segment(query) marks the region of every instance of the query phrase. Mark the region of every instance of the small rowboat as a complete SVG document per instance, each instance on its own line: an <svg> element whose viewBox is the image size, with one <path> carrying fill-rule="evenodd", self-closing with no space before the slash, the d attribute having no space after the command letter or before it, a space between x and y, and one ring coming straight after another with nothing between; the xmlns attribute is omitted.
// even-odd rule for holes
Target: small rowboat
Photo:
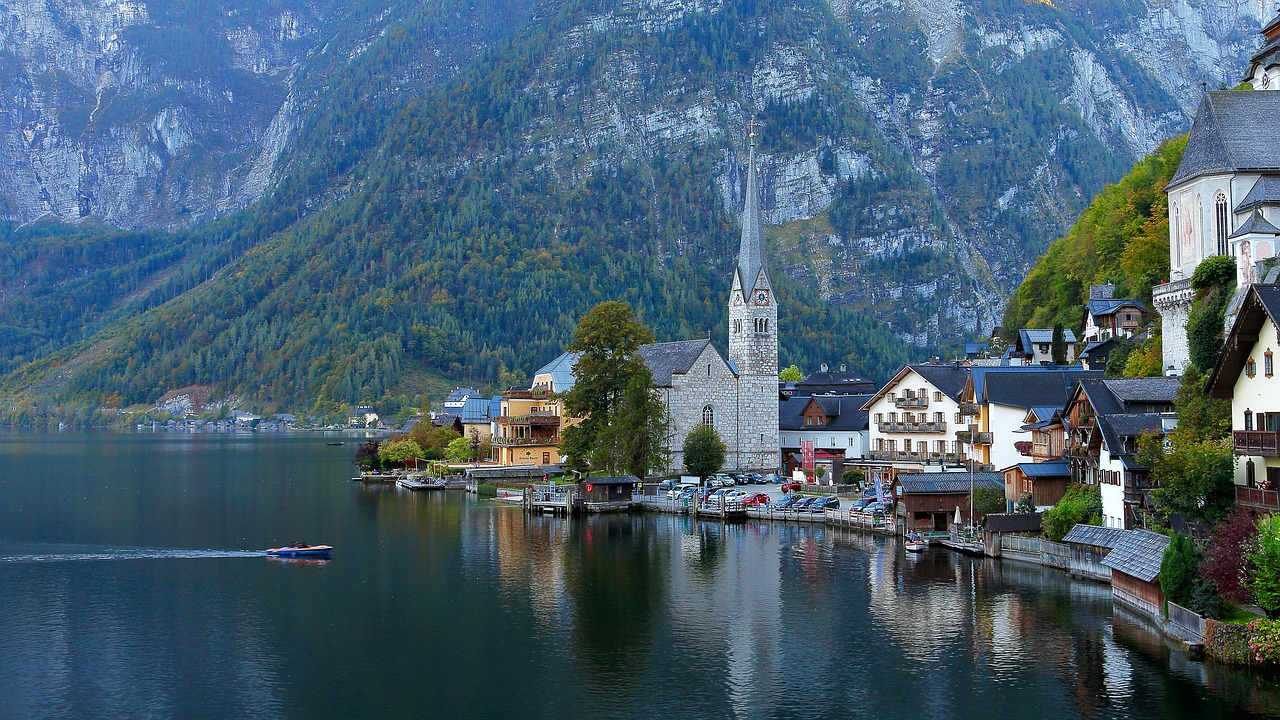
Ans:
<svg viewBox="0 0 1280 720"><path fill-rule="evenodd" d="M295 543L288 546L276 548L272 548L265 551L268 556L279 557L328 557L333 548L327 545L313 545L306 543Z"/></svg>
<svg viewBox="0 0 1280 720"><path fill-rule="evenodd" d="M912 552L917 553L925 551L928 547L928 542L923 540L910 540L905 543L905 548L907 552Z"/></svg>

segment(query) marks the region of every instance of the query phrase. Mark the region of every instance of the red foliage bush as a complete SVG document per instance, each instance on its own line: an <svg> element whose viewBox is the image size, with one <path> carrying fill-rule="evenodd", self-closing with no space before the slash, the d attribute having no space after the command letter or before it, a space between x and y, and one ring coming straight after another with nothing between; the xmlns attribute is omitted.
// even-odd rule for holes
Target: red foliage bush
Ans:
<svg viewBox="0 0 1280 720"><path fill-rule="evenodd" d="M1245 556L1248 544L1257 534L1256 521L1252 513L1237 507L1229 516L1215 525L1207 547L1201 567L1202 574L1212 583L1219 594L1226 599L1242 603L1252 602L1252 595L1246 582L1248 569Z"/></svg>

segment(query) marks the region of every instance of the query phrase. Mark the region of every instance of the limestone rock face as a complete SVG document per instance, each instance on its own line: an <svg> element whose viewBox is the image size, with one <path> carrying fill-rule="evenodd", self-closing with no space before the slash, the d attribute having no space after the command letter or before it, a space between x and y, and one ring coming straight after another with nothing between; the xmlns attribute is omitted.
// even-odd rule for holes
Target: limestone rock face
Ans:
<svg viewBox="0 0 1280 720"><path fill-rule="evenodd" d="M710 182L729 216L741 206L741 144L748 121L762 122L759 162L774 271L818 288L827 301L866 308L910 344L931 345L960 334L989 331L1030 264L1101 188L1162 140L1185 130L1203 87L1235 86L1274 8L1256 0L1139 0L1116 7L1083 1L982 3L968 0L806 0L745 5L734 0L637 0L545 6L522 0L487 0L455 11L425 0L391 0L375 11L332 0L185 2L165 0L2 0L0 15L0 219L25 222L50 214L67 219L92 216L119 227L188 227L235 211L265 197L309 154L309 143L346 143L341 132L305 134L337 83L362 82L376 87L389 114L485 51L494 37L556 19L556 28L522 92L545 99L544 111L513 131L509 152L565 185L608 174L627 164L676 163L702 147L719 154ZM730 62L749 51L709 41L699 68L665 66L644 41L690 42L691 32L735 26L751 41L749 70ZM371 78L350 74L377 40L398 28L436 34L430 46ZM468 11L475 17L461 26L441 20ZM460 168L487 159L442 158Z"/></svg>

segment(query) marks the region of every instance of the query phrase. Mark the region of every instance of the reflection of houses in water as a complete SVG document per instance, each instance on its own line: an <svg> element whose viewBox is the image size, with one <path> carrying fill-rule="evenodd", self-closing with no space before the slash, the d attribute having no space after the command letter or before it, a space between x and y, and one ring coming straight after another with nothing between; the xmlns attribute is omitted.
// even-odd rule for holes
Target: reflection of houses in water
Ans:
<svg viewBox="0 0 1280 720"><path fill-rule="evenodd" d="M561 627L571 620L572 604L566 592L565 573L565 544L569 526L551 519L527 515L514 508L496 508L490 512L470 512L465 515L474 527L461 535L464 566L480 572L487 572L484 568L492 567L505 592L516 593L527 590L536 624Z"/></svg>

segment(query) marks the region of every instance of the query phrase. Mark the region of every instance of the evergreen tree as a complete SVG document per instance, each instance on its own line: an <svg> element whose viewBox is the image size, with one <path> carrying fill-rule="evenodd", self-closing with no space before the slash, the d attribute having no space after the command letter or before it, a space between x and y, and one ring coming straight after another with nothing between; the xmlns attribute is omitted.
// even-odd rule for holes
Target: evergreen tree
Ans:
<svg viewBox="0 0 1280 720"><path fill-rule="evenodd" d="M1067 354L1064 326L1060 323L1055 323L1053 329L1051 351L1051 361L1057 365L1067 365Z"/></svg>
<svg viewBox="0 0 1280 720"><path fill-rule="evenodd" d="M1199 566L1203 555L1189 538L1179 533L1174 534L1162 557L1159 579L1166 600L1185 606L1190 606L1199 576Z"/></svg>

